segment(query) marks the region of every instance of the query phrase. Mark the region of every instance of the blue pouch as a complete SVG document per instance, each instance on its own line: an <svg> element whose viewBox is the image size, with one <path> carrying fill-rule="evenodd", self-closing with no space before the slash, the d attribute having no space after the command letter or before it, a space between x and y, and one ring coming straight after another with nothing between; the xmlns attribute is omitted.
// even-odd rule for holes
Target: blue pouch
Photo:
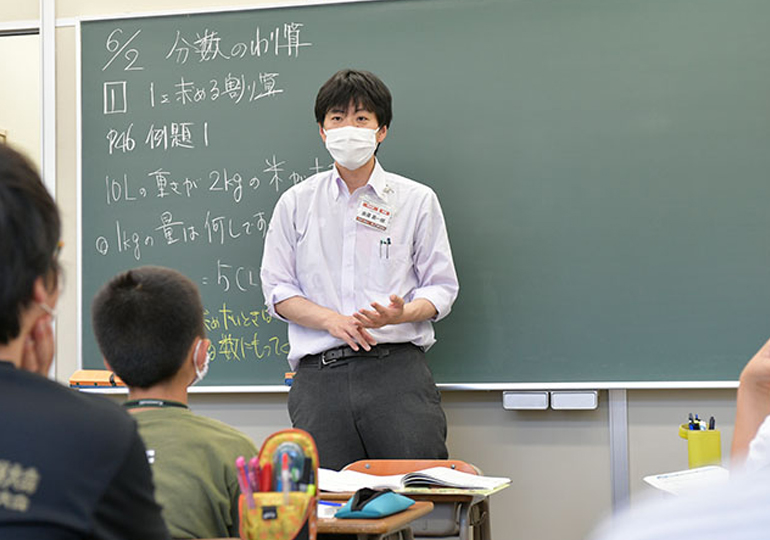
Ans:
<svg viewBox="0 0 770 540"><path fill-rule="evenodd" d="M375 490L364 488L357 491L352 498L347 501L344 506L336 512L335 518L348 519L376 519L400 512L414 504L413 500L405 496L395 493L391 489L381 490Z"/></svg>

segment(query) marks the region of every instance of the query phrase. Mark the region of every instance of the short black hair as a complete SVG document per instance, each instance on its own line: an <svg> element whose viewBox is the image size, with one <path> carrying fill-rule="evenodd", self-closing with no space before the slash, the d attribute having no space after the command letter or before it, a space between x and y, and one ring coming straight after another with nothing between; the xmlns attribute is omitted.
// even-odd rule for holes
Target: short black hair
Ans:
<svg viewBox="0 0 770 540"><path fill-rule="evenodd" d="M0 344L7 344L21 333L21 312L33 299L35 280L40 277L46 278L52 274L55 281L59 270L56 258L61 232L60 218L56 205L35 169L27 159L8 145L0 143Z"/></svg>
<svg viewBox="0 0 770 540"><path fill-rule="evenodd" d="M104 358L115 372L129 387L148 388L171 378L178 372L187 356L189 349L196 338L205 338L202 301L197 286L188 278L176 270L155 266L144 266L118 274L101 288L92 301L92 323L97 342Z"/></svg>
<svg viewBox="0 0 770 540"><path fill-rule="evenodd" d="M317 94L315 105L315 116L318 124L323 125L324 119L327 113L334 108L339 107L346 110L352 101L357 107L362 107L375 113L379 126L389 127L392 120L392 99L390 91L380 78L370 72L348 69L344 69L336 73L322 85Z"/></svg>

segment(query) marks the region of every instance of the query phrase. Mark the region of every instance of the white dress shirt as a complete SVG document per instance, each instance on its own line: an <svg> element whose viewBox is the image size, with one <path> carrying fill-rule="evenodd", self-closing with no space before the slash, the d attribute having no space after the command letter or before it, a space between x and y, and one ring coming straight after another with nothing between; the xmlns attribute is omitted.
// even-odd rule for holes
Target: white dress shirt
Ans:
<svg viewBox="0 0 770 540"><path fill-rule="evenodd" d="M275 304L297 295L344 315L350 315L376 301L385 306L390 304L389 296L394 293L409 302L419 298L428 299L437 310L436 321L448 315L459 289L444 219L437 196L429 187L383 170L378 161L367 184L351 194L335 168L315 175L285 192L276 204L265 241L261 278L265 302L272 315L280 317L275 311ZM300 358L346 344L325 331L308 328L289 321L290 365L295 370ZM427 349L436 341L430 320L386 326L368 330L378 343L395 343L410 342ZM393 213L386 232L355 221L363 199L384 206Z"/></svg>
<svg viewBox="0 0 770 540"><path fill-rule="evenodd" d="M762 469L770 468L770 416L768 416L759 427L757 433L750 443L748 453L743 467L749 471L753 472Z"/></svg>
<svg viewBox="0 0 770 540"><path fill-rule="evenodd" d="M674 497L659 498L632 505L630 510L605 523L591 540L765 540L770 537L770 468L752 473L732 474L729 482L701 489L697 492Z"/></svg>

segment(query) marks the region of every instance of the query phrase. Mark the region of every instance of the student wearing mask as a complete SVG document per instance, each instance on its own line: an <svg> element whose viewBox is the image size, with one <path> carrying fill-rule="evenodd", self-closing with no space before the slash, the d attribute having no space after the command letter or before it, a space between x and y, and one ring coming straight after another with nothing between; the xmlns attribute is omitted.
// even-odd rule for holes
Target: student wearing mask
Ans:
<svg viewBox="0 0 770 540"><path fill-rule="evenodd" d="M54 202L29 162L8 146L0 145L0 538L19 540L69 540L82 539L97 540L168 539L168 533L154 498L151 474L135 424L119 407L104 398L82 394L64 387L46 378L53 357L54 339L51 327L59 291L60 278L57 260L60 236L60 219Z"/></svg>
<svg viewBox="0 0 770 540"><path fill-rule="evenodd" d="M124 404L137 421L140 434L145 443L155 482L157 499L163 508L163 515L173 538L237 537L239 533L238 508L239 487L235 463L236 457L243 456L247 459L257 454L257 448L249 438L226 424L194 414L188 408L188 387L202 379L207 373L209 340L205 336L202 301L196 285L182 274L169 268L145 266L119 274L101 288L93 300L92 321L98 344L106 363L129 387L129 400Z"/></svg>
<svg viewBox="0 0 770 540"><path fill-rule="evenodd" d="M334 166L289 189L277 202L266 237L261 272L264 297L270 312L289 322L289 364L296 371L289 397L289 413L294 426L310 432L317 442L322 467L338 469L353 461L366 458L446 458L446 422L439 395L423 353L436 342L432 323L448 315L459 289L443 215L436 194L426 186L383 169L375 156L376 148L386 139L392 116L390 91L378 77L366 71L344 70L333 75L319 90L314 108L321 138L334 161Z"/></svg>

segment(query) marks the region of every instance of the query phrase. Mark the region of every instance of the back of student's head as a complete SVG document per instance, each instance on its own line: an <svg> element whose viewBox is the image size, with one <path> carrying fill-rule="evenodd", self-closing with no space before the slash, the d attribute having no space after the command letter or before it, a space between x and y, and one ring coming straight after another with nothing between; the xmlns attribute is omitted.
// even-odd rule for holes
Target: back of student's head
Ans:
<svg viewBox="0 0 770 540"><path fill-rule="evenodd" d="M55 203L43 184L38 174L28 160L5 144L0 143L0 345L6 344L20 335L21 327L20 314L32 302L34 282L41 277L50 285L55 285L58 272L56 257L60 236L60 219Z"/></svg>
<svg viewBox="0 0 770 540"><path fill-rule="evenodd" d="M181 273L165 267L144 266L119 274L102 287L92 302L92 323L97 342L104 358L115 372L129 387L147 388L170 379L178 372L196 339L205 337L202 302L196 285Z"/></svg>
<svg viewBox="0 0 770 540"><path fill-rule="evenodd" d="M334 108L347 109L351 102L355 105L371 111L376 114L379 126L389 126L392 120L392 100L390 91L381 79L372 73L367 71L345 69L337 72L321 86L317 94L314 111L317 123L323 125L324 119L327 113Z"/></svg>

